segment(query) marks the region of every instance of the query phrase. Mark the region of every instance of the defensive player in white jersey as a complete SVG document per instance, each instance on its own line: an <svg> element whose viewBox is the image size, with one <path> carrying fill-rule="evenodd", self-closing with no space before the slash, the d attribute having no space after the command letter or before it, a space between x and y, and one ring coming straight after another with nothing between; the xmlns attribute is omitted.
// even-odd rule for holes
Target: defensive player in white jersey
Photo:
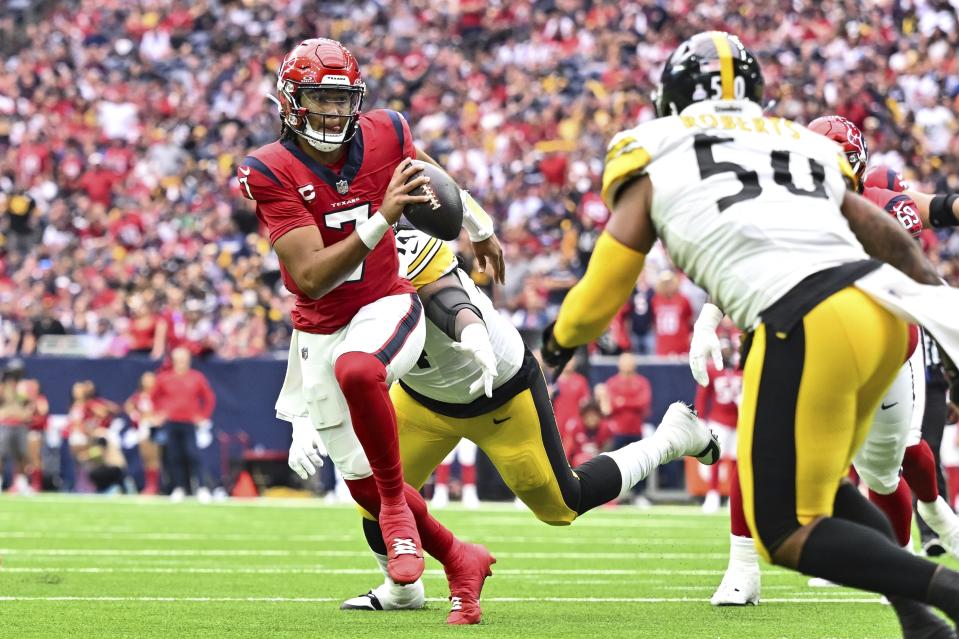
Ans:
<svg viewBox="0 0 959 639"><path fill-rule="evenodd" d="M959 335L949 314L959 309L959 291L942 287L935 270L901 227L854 191L855 177L837 144L784 119L762 116L763 81L758 62L736 37L720 32L706 32L684 41L666 62L656 100L657 119L616 135L608 148L602 193L612 215L594 250L586 275L567 295L556 321L544 334L544 363L564 367L575 347L598 337L632 291L649 249L659 237L677 266L710 294L739 327L748 331L738 432L739 469L746 518L760 555L777 564L852 587L884 593L898 614L906 637L955 637L955 629L926 606L932 604L959 620L959 573L914 556L895 544L887 519L843 478L904 358L908 343L908 326L896 313L925 324L949 352L959 352Z"/></svg>
<svg viewBox="0 0 959 639"><path fill-rule="evenodd" d="M413 229L400 229L396 237L398 253L423 302L427 320L425 349L416 366L391 389L391 400L396 409L404 476L418 488L462 438L472 441L491 459L506 483L540 520L551 525L569 525L580 515L629 491L657 466L688 454L705 463L715 463L719 457L719 443L688 407L678 402L669 408L654 436L599 456L572 470L565 456L542 371L511 322L498 313L491 302L458 266L455 256L446 244ZM424 592L422 582L400 587L387 577L382 585L343 604L343 609L382 610L418 608L424 605ZM367 517L363 522L365 535L382 569L386 564L386 552L376 520ZM475 606L475 602L458 602L462 606Z"/></svg>
<svg viewBox="0 0 959 639"><path fill-rule="evenodd" d="M931 450L921 439L926 387L924 353L920 345L920 330L912 324L907 359L881 402L865 441L853 460L853 465L869 491L869 498L890 519L898 544L911 548L912 514L912 495L910 485L923 486L923 491L916 487L917 509L954 555L959 554L959 519L937 490ZM867 199L881 207L916 239L923 228L918 206L905 194L874 187L864 188L868 153L860 131L850 122L837 116L825 116L812 121L808 128L840 144L855 172L860 192ZM721 583L711 599L713 605L758 604L760 592L759 560L747 531L744 537L733 530L730 539L730 557L728 567ZM694 378L703 387L708 381L705 363L710 358L720 369L723 364L716 330L723 311L707 302L696 321L690 349L690 365ZM929 460L928 466L906 463L907 452L923 449ZM730 513L733 523L741 516L741 504L730 501ZM814 578L809 585L833 585Z"/></svg>

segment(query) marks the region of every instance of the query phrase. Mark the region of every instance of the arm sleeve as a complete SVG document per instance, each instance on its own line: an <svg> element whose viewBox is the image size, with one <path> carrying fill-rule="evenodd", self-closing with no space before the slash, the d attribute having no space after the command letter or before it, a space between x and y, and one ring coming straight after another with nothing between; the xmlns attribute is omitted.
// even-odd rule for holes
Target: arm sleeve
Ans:
<svg viewBox="0 0 959 639"><path fill-rule="evenodd" d="M564 347L578 346L598 338L606 329L612 319L632 294L645 261L645 255L626 246L615 239L607 232L603 232L597 242L585 275L582 280L571 289L563 303L556 321L553 334L557 343Z"/></svg>
<svg viewBox="0 0 959 639"><path fill-rule="evenodd" d="M237 169L237 178L240 183L242 195L247 198L256 202L256 215L268 229L271 244L290 231L299 227L316 225L316 220L290 187L284 187L272 171L258 158L248 156Z"/></svg>

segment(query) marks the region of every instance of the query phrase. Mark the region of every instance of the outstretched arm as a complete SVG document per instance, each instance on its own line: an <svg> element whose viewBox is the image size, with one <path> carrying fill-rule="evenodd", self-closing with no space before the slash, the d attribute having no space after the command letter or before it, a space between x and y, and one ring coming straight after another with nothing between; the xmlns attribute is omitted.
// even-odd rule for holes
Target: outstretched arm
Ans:
<svg viewBox="0 0 959 639"><path fill-rule="evenodd" d="M862 244L868 254L893 266L923 284L938 285L942 283L934 267L923 254L919 246L900 225L877 206L855 193L847 192L842 203L842 213L847 219L852 230Z"/></svg>
<svg viewBox="0 0 959 639"><path fill-rule="evenodd" d="M905 190L905 194L912 198L919 208L919 214L924 226L928 227L939 228L959 226L959 194L943 194L931 195L912 190Z"/></svg>

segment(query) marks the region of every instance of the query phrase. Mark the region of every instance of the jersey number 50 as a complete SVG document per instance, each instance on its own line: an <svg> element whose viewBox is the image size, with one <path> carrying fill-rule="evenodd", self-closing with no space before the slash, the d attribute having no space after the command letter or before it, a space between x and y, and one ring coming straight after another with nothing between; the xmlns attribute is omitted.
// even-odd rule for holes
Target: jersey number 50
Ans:
<svg viewBox="0 0 959 639"><path fill-rule="evenodd" d="M742 184L742 189L737 193L717 199L717 205L720 212L736 203L760 197L763 189L759 182L758 173L733 162L716 160L713 154L713 145L734 141L732 138L699 134L694 137L694 148L702 179L725 172L732 172ZM797 186L789 169L790 151L776 150L771 152L771 161L775 183L786 188L793 195L827 199L825 187L825 171L823 165L811 158L808 159L813 185L811 189L804 189Z"/></svg>

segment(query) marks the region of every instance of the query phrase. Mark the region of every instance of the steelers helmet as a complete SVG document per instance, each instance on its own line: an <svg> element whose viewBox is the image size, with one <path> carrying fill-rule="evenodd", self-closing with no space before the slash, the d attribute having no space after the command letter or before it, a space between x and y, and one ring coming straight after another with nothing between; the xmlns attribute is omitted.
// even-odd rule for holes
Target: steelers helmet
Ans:
<svg viewBox="0 0 959 639"><path fill-rule="evenodd" d="M711 31L696 34L680 44L667 61L661 77L660 84L653 96L657 117L677 115L690 104L706 100L749 100L761 105L763 97L764 83L760 67L754 55L744 47L738 37L725 32Z"/></svg>

